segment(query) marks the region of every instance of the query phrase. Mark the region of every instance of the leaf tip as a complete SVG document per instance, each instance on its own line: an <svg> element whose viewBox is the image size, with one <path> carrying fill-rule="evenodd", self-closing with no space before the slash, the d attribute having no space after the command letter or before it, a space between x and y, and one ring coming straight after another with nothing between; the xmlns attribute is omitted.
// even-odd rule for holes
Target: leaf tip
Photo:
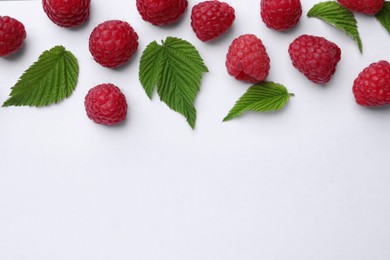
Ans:
<svg viewBox="0 0 390 260"><path fill-rule="evenodd" d="M196 121L196 114L190 115L191 114L186 114L182 113L185 117L187 122L190 126L192 129L193 130L195 129Z"/></svg>
<svg viewBox="0 0 390 260"><path fill-rule="evenodd" d="M146 93L149 99L152 100L153 94L154 93Z"/></svg>
<svg viewBox="0 0 390 260"><path fill-rule="evenodd" d="M226 118L223 118L222 122L226 122L232 120L230 119L233 119L228 116L224 117Z"/></svg>
<svg viewBox="0 0 390 260"><path fill-rule="evenodd" d="M2 107L9 107L15 105L15 103L13 101L13 97L9 97L3 104Z"/></svg>
<svg viewBox="0 0 390 260"><path fill-rule="evenodd" d="M188 121L188 123L193 131L195 128L195 121Z"/></svg>

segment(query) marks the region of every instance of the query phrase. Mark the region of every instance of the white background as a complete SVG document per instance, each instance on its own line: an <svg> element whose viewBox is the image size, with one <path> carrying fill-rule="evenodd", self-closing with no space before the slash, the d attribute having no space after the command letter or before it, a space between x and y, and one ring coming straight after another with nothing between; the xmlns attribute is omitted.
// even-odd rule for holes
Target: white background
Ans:
<svg viewBox="0 0 390 260"><path fill-rule="evenodd" d="M45 50L61 43L79 59L80 75L77 88L70 98L58 104L44 108L16 107L0 108L0 260L126 260L130 259L145 260L314 260L390 260L390 108L369 109L356 106L352 92L353 80L364 67L381 59L390 59L390 36L373 17L356 15L365 51L362 56L351 38L321 21L305 16L312 5L320 1L303 0L303 16L298 26L290 32L281 33L267 29L259 17L259 0L227 1L236 9L236 20L231 30L219 40L205 44L197 39L190 26L190 8L199 1L189 1L189 9L177 25L159 28L143 21L135 8L135 0L92 0L90 22L77 29L59 28L48 19L41 8L41 1L0 1L0 14L15 17L25 24L28 36L21 52L8 58L0 58L0 103L5 101L18 78ZM154 95L152 102L148 99L138 80L139 59L145 46L153 40L161 40L170 35L181 37L193 43L199 51L210 71L204 78L195 104L198 112L196 130L192 130L181 115L172 111ZM284 84L295 95L283 111L268 114L248 113L238 119L222 123L224 116L249 86L229 76L224 65L227 49L233 39L244 33L253 33L263 40L271 60L270 80ZM292 66L287 51L289 43L303 33L323 36L339 45L342 50L342 58L332 79L326 86L314 85ZM130 23L139 35L139 48L129 64L119 69L106 69L94 62L88 50L88 36L96 25L108 19L121 19ZM110 81L120 87L126 96L129 107L127 121L120 126L107 127L95 124L87 118L82 101L90 87Z"/></svg>

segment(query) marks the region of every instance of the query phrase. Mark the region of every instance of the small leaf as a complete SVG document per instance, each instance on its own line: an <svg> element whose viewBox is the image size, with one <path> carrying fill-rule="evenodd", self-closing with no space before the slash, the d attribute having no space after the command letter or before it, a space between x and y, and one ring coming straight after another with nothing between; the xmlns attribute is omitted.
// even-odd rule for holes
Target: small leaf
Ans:
<svg viewBox="0 0 390 260"><path fill-rule="evenodd" d="M358 46L361 53L363 52L362 43L359 33L356 20L353 13L338 3L334 1L329 1L325 2L322 2L315 5L310 9L308 13L308 17L315 17L321 19L326 22L343 31L348 35L352 37L356 42Z"/></svg>
<svg viewBox="0 0 390 260"><path fill-rule="evenodd" d="M208 70L195 47L187 41L173 37L168 37L160 46L155 41L150 43L143 52L140 63L139 75L140 81L147 95L151 98L155 87L157 84L157 90L161 101L165 102L171 109L180 113L185 116L190 126L194 129L196 118L196 110L193 104L196 96L199 91L203 73L208 72Z"/></svg>
<svg viewBox="0 0 390 260"><path fill-rule="evenodd" d="M65 49L63 46L56 46L51 49L43 52L35 63L26 70L12 89L10 96L11 96L3 105L3 107L12 106L34 106L38 107L45 106L58 102L70 96L76 87L79 69L77 60L73 54Z"/></svg>
<svg viewBox="0 0 390 260"><path fill-rule="evenodd" d="M286 88L282 85L277 83L271 82L261 82L263 83L256 84L250 87L244 95L238 100L234 106L223 120L223 121L227 121L235 118L240 116L245 112L251 111L260 112L265 112L276 111L282 109L289 100L290 97L295 95L288 92Z"/></svg>
<svg viewBox="0 0 390 260"><path fill-rule="evenodd" d="M377 19L382 25L389 33L390 35L390 2L384 2L384 4L381 10L375 15Z"/></svg>

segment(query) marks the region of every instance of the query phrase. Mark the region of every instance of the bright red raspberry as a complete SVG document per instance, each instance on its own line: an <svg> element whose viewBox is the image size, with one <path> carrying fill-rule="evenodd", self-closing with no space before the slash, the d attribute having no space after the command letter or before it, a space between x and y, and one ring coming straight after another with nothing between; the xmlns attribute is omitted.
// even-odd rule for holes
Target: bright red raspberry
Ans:
<svg viewBox="0 0 390 260"><path fill-rule="evenodd" d="M177 21L184 13L187 8L188 4L188 0L137 0L136 4L138 11L143 19L144 20L151 23L156 26L165 25L171 24Z"/></svg>
<svg viewBox="0 0 390 260"><path fill-rule="evenodd" d="M8 16L0 16L0 57L6 56L13 53L18 51L21 47L26 37L26 33L25 28L23 24L17 20Z"/></svg>
<svg viewBox="0 0 390 260"><path fill-rule="evenodd" d="M272 29L278 30L280 31L287 30L295 26L299 21L302 14L302 8L300 0L261 0L260 8L262 12L260 12L262 19L266 26Z"/></svg>
<svg viewBox="0 0 390 260"><path fill-rule="evenodd" d="M229 74L233 76L238 80L244 81L246 82L257 83L265 80L269 73L270 65L270 60L265 48L261 40L252 34L247 34L239 37L234 40L229 48L226 58L226 66Z"/></svg>
<svg viewBox="0 0 390 260"><path fill-rule="evenodd" d="M390 63L384 60L382 60L376 63L373 63L364 69L358 76L355 80L353 86L353 91L357 104L370 107L375 106L380 106L390 104Z"/></svg>
<svg viewBox="0 0 390 260"><path fill-rule="evenodd" d="M191 25L196 35L200 40L204 42L209 41L218 37L225 33L232 25L234 21L235 17L235 11L231 6L226 3L217 1L205 1L196 5L192 8L191 19Z"/></svg>
<svg viewBox="0 0 390 260"><path fill-rule="evenodd" d="M101 84L94 87L90 89L85 98L84 104L86 109L87 115L91 120L98 124L107 125L113 125L117 124L121 122L126 118L127 112L127 104L126 99L124 95L118 87L112 84L108 83L109 84Z"/></svg>
<svg viewBox="0 0 390 260"><path fill-rule="evenodd" d="M45 12L51 21L58 25L62 27L72 27L80 25L84 23L88 19L90 12L90 0L42 0L43 8Z"/></svg>
<svg viewBox="0 0 390 260"><path fill-rule="evenodd" d="M359 12L364 14L373 15L380 11L382 8L385 1L383 0L338 0L339 3L351 11L355 12Z"/></svg>
<svg viewBox="0 0 390 260"><path fill-rule="evenodd" d="M298 69L302 73L311 81L318 84L323 84L328 82L336 71L336 67L341 57L341 49L334 43L329 41L322 37L307 35L301 35L290 44L288 51L294 67Z"/></svg>
<svg viewBox="0 0 390 260"><path fill-rule="evenodd" d="M102 23L95 27L90 36L89 41L89 49L95 61L105 67L113 68L125 64L131 57L138 48L138 35L134 30L127 22L118 20L110 20Z"/></svg>

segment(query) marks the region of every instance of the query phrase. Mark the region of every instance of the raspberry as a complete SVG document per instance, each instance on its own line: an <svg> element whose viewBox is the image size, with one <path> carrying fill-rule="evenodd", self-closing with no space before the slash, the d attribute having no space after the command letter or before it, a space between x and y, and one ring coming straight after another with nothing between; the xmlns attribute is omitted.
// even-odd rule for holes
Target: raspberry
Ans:
<svg viewBox="0 0 390 260"><path fill-rule="evenodd" d="M380 106L390 104L390 64L386 61L382 60L376 63L373 63L364 69L358 76L355 80L353 86L353 91L357 104L370 107L375 106Z"/></svg>
<svg viewBox="0 0 390 260"><path fill-rule="evenodd" d="M230 28L234 21L235 17L235 12L233 8L226 3L217 1L205 1L196 5L192 8L191 19L191 25L196 35L201 41L205 42L216 38L220 36L224 33Z"/></svg>
<svg viewBox="0 0 390 260"><path fill-rule="evenodd" d="M269 28L281 31L290 29L298 23L302 13L302 8L300 0L261 0L260 8L261 12L260 13L263 21Z"/></svg>
<svg viewBox="0 0 390 260"><path fill-rule="evenodd" d="M95 61L102 65L102 66L111 68L120 66L127 62L138 48L138 35L130 25L126 22L118 20L110 20L102 23L95 27L90 36L89 41L89 49Z"/></svg>
<svg viewBox="0 0 390 260"><path fill-rule="evenodd" d="M91 120L98 124L107 125L114 125L119 123L125 119L127 114L127 104L126 99L124 95L117 86L109 83L107 84L101 84L96 86L89 90L85 98L84 104L86 109L87 115Z"/></svg>
<svg viewBox="0 0 390 260"><path fill-rule="evenodd" d="M23 44L26 37L26 33L25 28L23 24L17 20L8 16L0 16L0 57L6 56L15 52L19 50Z"/></svg>
<svg viewBox="0 0 390 260"><path fill-rule="evenodd" d="M90 0L42 0L43 8L45 12L51 21L58 25L62 27L72 27L80 25L84 23L88 19L90 11Z"/></svg>
<svg viewBox="0 0 390 260"><path fill-rule="evenodd" d="M288 51L294 67L298 69L302 73L311 81L318 84L323 84L328 82L336 71L336 67L341 57L341 51L338 46L322 37L307 35L301 35L290 44Z"/></svg>
<svg viewBox="0 0 390 260"><path fill-rule="evenodd" d="M239 37L234 40L229 48L226 58L226 66L229 74L233 76L238 80L247 82L256 83L265 80L269 73L270 65L270 60L265 48L261 40L252 34L247 34Z"/></svg>
<svg viewBox="0 0 390 260"><path fill-rule="evenodd" d="M339 3L351 11L358 12L370 15L373 15L380 11L385 1L383 0L338 0Z"/></svg>
<svg viewBox="0 0 390 260"><path fill-rule="evenodd" d="M167 25L176 22L183 15L188 5L188 0L137 0L136 3L137 8L143 20L151 23L157 26L163 25Z"/></svg>

